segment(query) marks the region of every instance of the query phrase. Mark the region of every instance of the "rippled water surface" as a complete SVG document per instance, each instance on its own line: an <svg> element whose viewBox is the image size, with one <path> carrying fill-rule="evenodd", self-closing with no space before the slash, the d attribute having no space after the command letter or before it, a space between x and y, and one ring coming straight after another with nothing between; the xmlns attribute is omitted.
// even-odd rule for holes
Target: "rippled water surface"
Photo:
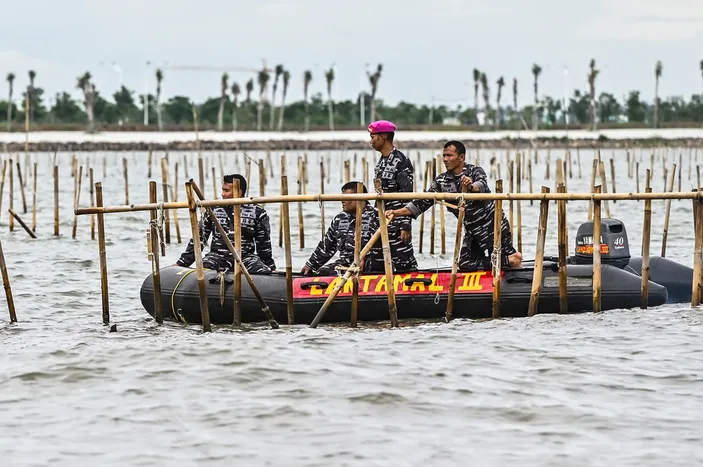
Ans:
<svg viewBox="0 0 703 467"><path fill-rule="evenodd" d="M91 241L89 216L78 217L77 239L71 239L74 180L70 175L70 154L59 154L61 237L53 237L52 154L33 154L37 166L37 240L31 240L16 223L13 233L8 232L8 178L5 183L0 227L19 323L10 325L4 300L0 306L0 457L3 465L473 465L585 466L698 465L703 462L703 311L682 305L571 316L541 315L527 319L408 323L390 331L388 323L365 324L355 331L341 324L310 329L303 325L271 330L257 324L240 329L218 327L204 335L197 326L156 325L141 307L138 288L151 270L146 254L147 212L106 215L110 310L117 333L102 325L97 242ZM95 181L103 181L106 205L125 203L122 158L129 162L129 203L148 201L146 153L78 154L79 164L95 167ZM693 240L691 201L673 201L666 256L692 266ZM297 206L290 206L294 270L300 269L320 239L320 206L304 204L305 249L299 250ZM319 160L331 161L325 192L338 192L343 176L341 158L355 162L353 153L309 153L308 193L320 192ZM610 205L611 215L626 222L634 257L640 253L644 202L623 201ZM441 254L441 235L437 232L435 255L428 254L429 212L425 217L424 249L418 256L421 266L449 265L457 220L446 215L446 254ZM615 156L617 191L636 191L635 178L629 179L625 152L603 152L611 192L609 158ZM533 257L538 203L521 205L524 256ZM568 190L582 192L590 185L592 151L581 151L581 179L575 154ZM666 201L653 202L651 254L660 254ZM174 231L161 264L174 263L191 234L183 210L180 223L183 243L178 245ZM533 190L543 183L554 188L554 164L563 152L551 151L551 179L545 182L545 150L533 168ZM682 191L696 186L697 154L683 150ZM568 203L570 251L579 224L586 218L586 202ZM27 182L28 213L24 215L16 173L14 209L31 224L32 177ZM279 206L270 204L275 256L283 268L283 250L278 248ZM183 153L169 154L171 171L179 160L178 199L184 199ZM550 210L547 253L556 254L556 208ZM662 154L656 156L652 183L655 192L664 190ZM297 191L297 153L288 152L287 165L291 191ZM224 171L244 170L241 153L222 155ZM642 191L650 156L637 150ZM219 153L207 153L204 165L220 174ZM352 174L361 177L362 157L373 163L374 154L359 152ZM187 176L197 178L196 156L188 153ZM340 208L337 202L325 204L325 224ZM251 165L252 195L259 194L257 167ZM89 205L88 178L84 178L80 204ZM269 179L265 194L278 194L278 179ZM678 151L668 151L666 167L678 161ZM161 181L158 153L151 178ZM506 179L505 153L495 153ZM481 152L481 163L487 167L493 151ZM212 179L206 178L205 193L212 196ZM418 251L419 227L416 221L413 239ZM280 172L279 156L273 156L276 177ZM248 153L255 162L267 155ZM423 161L436 153L422 150ZM25 172L24 154L18 157Z"/></svg>

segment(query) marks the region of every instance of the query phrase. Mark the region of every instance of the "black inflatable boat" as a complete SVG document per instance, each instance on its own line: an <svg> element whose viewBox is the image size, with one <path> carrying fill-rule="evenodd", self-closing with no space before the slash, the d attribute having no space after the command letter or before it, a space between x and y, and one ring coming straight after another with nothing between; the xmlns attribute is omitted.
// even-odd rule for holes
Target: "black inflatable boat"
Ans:
<svg viewBox="0 0 703 467"><path fill-rule="evenodd" d="M641 258L630 258L626 232L621 222L613 219L604 219L601 230L602 274L602 310L637 308L641 302ZM420 271L394 275L394 282L399 318L437 319L443 317L446 309L451 270L447 268ZM199 296L195 269L170 266L161 269L161 296L165 318L190 323L201 323ZM576 239L576 254L569 258L567 267L568 313L592 312L592 223L585 223L579 229ZM648 286L648 306L658 306L672 301L681 302L691 301L692 269L664 258L652 257L650 261L650 280ZM455 290L454 317L459 318L487 318L492 316L492 271L458 272ZM336 276L320 277L293 275L293 294L296 324L309 324L340 279ZM504 270L501 279L501 317L523 317L527 315L535 261L525 261L522 268ZM385 274L365 274L360 276L360 283L358 321L388 320L387 287ZM213 324L230 324L233 320L233 274L205 270L210 317ZM280 272L269 276L253 276L256 285L276 319L287 324L286 283L284 274ZM538 313L559 313L559 282L556 258L545 256L542 287L539 302ZM350 280L325 314L323 322L345 322L350 320L351 298ZM266 321L261 309L246 280L242 277L242 322ZM141 284L141 301L148 313L154 315L153 279L151 275Z"/></svg>

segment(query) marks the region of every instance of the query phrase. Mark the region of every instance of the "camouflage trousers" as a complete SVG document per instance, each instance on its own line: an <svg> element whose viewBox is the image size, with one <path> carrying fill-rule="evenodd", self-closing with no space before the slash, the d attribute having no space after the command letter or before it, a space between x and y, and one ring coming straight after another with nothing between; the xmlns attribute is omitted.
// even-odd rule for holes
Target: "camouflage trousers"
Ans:
<svg viewBox="0 0 703 467"><path fill-rule="evenodd" d="M203 264L204 268L220 271L228 270L230 272L234 272L234 260L230 257L226 258L218 255L206 255L203 260ZM266 265L262 261L257 255L249 255L242 258L242 261L247 270L251 274L256 274L267 275L272 273L271 269Z"/></svg>
<svg viewBox="0 0 703 467"><path fill-rule="evenodd" d="M487 270L491 270L491 256L493 252L494 234L494 219L492 217L481 223L465 223L465 233L458 263L458 269L462 271ZM503 212L501 224L501 267L509 267L508 257L518 251L513 247L512 236L510 226L504 213Z"/></svg>

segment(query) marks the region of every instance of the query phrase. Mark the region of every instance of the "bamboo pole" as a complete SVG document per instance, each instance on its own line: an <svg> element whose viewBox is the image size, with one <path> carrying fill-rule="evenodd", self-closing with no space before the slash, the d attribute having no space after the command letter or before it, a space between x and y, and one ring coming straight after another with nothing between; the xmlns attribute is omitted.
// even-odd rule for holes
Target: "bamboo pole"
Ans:
<svg viewBox="0 0 703 467"><path fill-rule="evenodd" d="M447 307L445 311L445 320L448 324L453 318L453 308L459 258L462 245L463 222L465 214L465 201L462 196L459 203L459 210L457 220L457 224L453 257L449 291L448 292L448 298ZM462 184L462 193L467 192L467 187Z"/></svg>
<svg viewBox="0 0 703 467"><path fill-rule="evenodd" d="M218 195L218 186L215 166L213 165L211 168L212 177L213 195L213 199L217 199Z"/></svg>
<svg viewBox="0 0 703 467"><path fill-rule="evenodd" d="M0 181L0 217L1 219L2 209L2 204L4 192L5 178L6 174L7 160L3 160L2 171L2 175Z"/></svg>
<svg viewBox="0 0 703 467"><path fill-rule="evenodd" d="M157 209L150 210L150 231L151 253L151 258L153 269L152 275L154 291L154 313L155 321L159 324L163 324L163 311L161 299L160 269L159 252L159 236L157 226ZM157 203L157 186L156 181L149 181L149 198L151 203Z"/></svg>
<svg viewBox="0 0 703 467"><path fill-rule="evenodd" d="M283 224L282 220L283 216L283 203L281 203L279 217L281 220L279 223L279 247L282 248L283 246ZM286 155L282 153L281 158L281 176L287 176L286 169ZM323 225L323 239L324 237L324 223Z"/></svg>
<svg viewBox="0 0 703 467"><path fill-rule="evenodd" d="M567 283L567 273L566 262L568 251L567 246L566 201L564 200L557 201L558 215L558 255L559 289L559 297L560 313L568 313ZM558 193L565 193L566 188L563 183L560 183L557 188Z"/></svg>
<svg viewBox="0 0 703 467"><path fill-rule="evenodd" d="M79 173L76 182L77 186L74 199L74 213L76 208L80 205L80 195L82 183L83 166L81 165L79 169ZM74 214L74 220L72 232L72 239L75 239L77 234L77 222L78 216Z"/></svg>
<svg viewBox="0 0 703 467"><path fill-rule="evenodd" d="M602 289L601 282L601 200L594 200L593 207L594 214L593 221L593 251L592 255L593 259L593 276L592 281L593 293L592 297L593 303L593 312L601 312L601 293ZM593 192L600 193L602 188L598 185Z"/></svg>
<svg viewBox="0 0 703 467"><path fill-rule="evenodd" d="M599 170L601 182L601 188L604 193L608 193L607 186L607 182L605 172L605 167L603 161L599 161ZM607 199L604 203L606 211L606 216L611 219L611 213ZM617 201L617 198L614 198L613 201Z"/></svg>
<svg viewBox="0 0 703 467"><path fill-rule="evenodd" d="M694 224L694 264L692 282L692 307L697 307L701 302L701 274L703 274L703 213L701 207L703 204L700 200L694 200L693 204ZM695 191L700 191L700 187L699 189Z"/></svg>
<svg viewBox="0 0 703 467"><path fill-rule="evenodd" d="M582 177L581 164L580 151L578 147L577 149L577 160L579 179L583 178Z"/></svg>
<svg viewBox="0 0 703 467"><path fill-rule="evenodd" d="M285 255L286 267L285 271L286 279L287 301L287 312L288 324L295 324L294 313L293 291L292 268L292 258L290 228L289 204L285 202L282 205L282 211L285 251ZM288 195L288 181L287 176L281 176L281 195Z"/></svg>
<svg viewBox="0 0 703 467"><path fill-rule="evenodd" d="M24 230L29 234L31 238L35 239L37 238L35 234L26 224L17 214L14 210L10 209L9 208L9 212L12 217L16 219Z"/></svg>
<svg viewBox="0 0 703 467"><path fill-rule="evenodd" d="M23 213L26 214L27 212L27 205L25 193L25 183L23 180L20 164L18 160L16 163L18 175L18 179L20 188L21 195L23 206Z"/></svg>
<svg viewBox="0 0 703 467"><path fill-rule="evenodd" d="M388 302L391 327L398 327L397 308L395 293L390 245L387 227L388 221L385 216L385 209L383 200L378 200L377 205L381 235L385 274L387 289ZM381 179L374 179L374 184L376 192L381 193L382 191Z"/></svg>
<svg viewBox="0 0 703 467"><path fill-rule="evenodd" d="M16 313L12 291L3 250L2 246L2 242L0 240L0 272L2 276L3 285L6 297L9 313L10 319L10 323L14 323L17 322L17 318Z"/></svg>
<svg viewBox="0 0 703 467"><path fill-rule="evenodd" d="M514 161L508 159L507 163L508 169L508 192L513 193L515 192L514 185L514 180L515 176L514 169ZM514 231L514 214L513 209L514 203L511 199L508 204L509 215L508 216L508 222L512 231Z"/></svg>
<svg viewBox="0 0 703 467"><path fill-rule="evenodd" d="M152 160L153 158L152 149L149 149L148 152L148 170L147 177L149 180L152 176Z"/></svg>
<svg viewBox="0 0 703 467"><path fill-rule="evenodd" d="M350 165L350 161L345 159L344 164L344 169L343 167L344 173L344 183L347 183L351 181L351 175L350 171L351 171Z"/></svg>
<svg viewBox="0 0 703 467"><path fill-rule="evenodd" d="M597 159L594 158L592 162L591 182L590 185L590 191L592 194L596 185L596 177L599 164ZM589 202L588 209L588 220L592 220L592 211L593 209L592 202Z"/></svg>
<svg viewBox="0 0 703 467"><path fill-rule="evenodd" d="M37 164L35 161L33 164L33 178L32 201L32 231L36 231L37 219L36 193L37 187ZM0 197L1 195L1 189L0 191ZM92 215L91 218L92 220Z"/></svg>
<svg viewBox="0 0 703 467"><path fill-rule="evenodd" d="M664 227L662 240L661 257L665 257L666 253L666 246L668 234L669 221L671 208L671 198L666 203L666 211L664 223ZM673 163L673 168L672 168L668 191L673 192L675 178L677 169L677 165ZM681 171L679 169L679 176Z"/></svg>
<svg viewBox="0 0 703 467"><path fill-rule="evenodd" d="M502 232L502 200L495 201L494 220L494 236L493 253L497 258L492 265L493 284L492 307L492 318L500 318L501 273L502 261L501 234ZM502 180L495 181L495 193L502 193Z"/></svg>
<svg viewBox="0 0 703 467"><path fill-rule="evenodd" d="M616 194L616 181L615 172L614 161L611 157L610 162L611 179L612 187L612 192ZM615 204L617 200L613 200L613 204Z"/></svg>
<svg viewBox="0 0 703 467"><path fill-rule="evenodd" d="M123 170L125 185L125 205L129 205L129 193L128 172L128 163L127 158L123 158Z"/></svg>
<svg viewBox="0 0 703 467"><path fill-rule="evenodd" d="M521 203L518 199L516 202L517 240L518 251L522 252L522 230L521 207ZM521 186L522 172L521 157L519 152L517 155L516 180L516 192L521 194Z"/></svg>
<svg viewBox="0 0 703 467"><path fill-rule="evenodd" d="M641 285L641 308L646 310L648 302L648 292L649 272L650 254L649 256L651 227L651 200L645 200L644 219L642 249L642 257L641 276L642 280ZM648 168L647 173L647 186L645 190L647 193L651 193L652 189L649 185L650 175L650 171Z"/></svg>
<svg viewBox="0 0 703 467"><path fill-rule="evenodd" d="M105 236L104 217L104 213L97 213L98 242L99 250L99 258L101 281L102 315L103 323L108 325L110 321L108 286L107 270L106 251ZM102 185L100 181L95 184L96 202L96 207L103 207ZM58 166L54 166L55 174L58 170Z"/></svg>
<svg viewBox="0 0 703 467"><path fill-rule="evenodd" d="M423 250L424 230L424 211L420 214L419 231L419 253L421 254ZM429 171L429 167L428 163L425 163L425 167L424 178L423 182L424 186L423 191L427 191L428 185Z"/></svg>
<svg viewBox="0 0 703 467"><path fill-rule="evenodd" d="M178 194L177 186L179 186L178 181L178 168L179 164L176 160L174 168L174 183L171 187L171 196L174 202L177 202ZM174 209L173 214L173 222L175 226L176 235L178 244L182 243L180 228L180 224L178 216L178 211Z"/></svg>
<svg viewBox="0 0 703 467"><path fill-rule="evenodd" d="M636 192L639 193L640 193L640 187L639 168L639 162L636 162L635 166L636 168L635 174L636 180Z"/></svg>
<svg viewBox="0 0 703 467"><path fill-rule="evenodd" d="M13 161L11 158L9 161L9 170L10 168L9 175L9 209L12 210L14 209L14 172ZM11 215L8 220L9 224L9 228L10 232L14 232L14 219Z"/></svg>
<svg viewBox="0 0 703 467"><path fill-rule="evenodd" d="M197 160L198 176L198 185L201 189L205 190L205 178L204 161L201 155L199 155ZM249 178L247 175L247 180L249 180Z"/></svg>
<svg viewBox="0 0 703 467"><path fill-rule="evenodd" d="M321 220L320 224L321 230L321 240L324 240L326 231L325 212L325 205L321 201L320 205L321 215ZM324 178L325 173L324 164L323 160L320 160L320 194L324 194L325 181Z"/></svg>
<svg viewBox="0 0 703 467"><path fill-rule="evenodd" d="M354 264L360 265L361 261L360 255L361 249L362 221L363 213L362 202L358 200L356 205L355 230L355 235L354 239L355 243L354 256ZM352 277L352 295L351 316L350 323L351 327L357 327L358 309L358 297L359 287L358 274L354 274ZM357 193L363 193L363 183L357 183Z"/></svg>
<svg viewBox="0 0 703 467"><path fill-rule="evenodd" d="M205 282L201 247L195 199L193 192L193 187L189 181L185 185L189 208L190 222L192 234L196 267L196 276L199 293L203 332L211 332L211 326L208 305L206 286Z"/></svg>
<svg viewBox="0 0 703 467"><path fill-rule="evenodd" d="M264 160L260 158L258 161L259 184L259 190L260 196L265 196L266 173L265 171Z"/></svg>
<svg viewBox="0 0 703 467"><path fill-rule="evenodd" d="M679 160L678 167L679 168L678 173L678 191L680 192L682 188L682 173L683 169L682 160L682 155L680 152L679 156ZM669 191L673 191L673 189ZM690 180L690 175L689 178Z"/></svg>
<svg viewBox="0 0 703 467"><path fill-rule="evenodd" d="M443 206L439 207L440 221L440 241L441 253L442 255L446 254L446 221L445 217L446 211L446 207ZM442 158L439 154L437 157L437 173L441 173L442 162Z"/></svg>
<svg viewBox="0 0 703 467"><path fill-rule="evenodd" d="M241 324L242 281L242 268L239 262L235 260L234 279L234 299L233 322L233 326L240 326ZM233 211L233 216L235 243L235 252L241 257L242 248L241 241L241 209L240 205L235 205ZM237 179L233 179L233 188L235 196L241 196L241 192L240 181Z"/></svg>
<svg viewBox="0 0 703 467"><path fill-rule="evenodd" d="M54 165L53 176L54 174L54 235L59 237L59 169L58 165ZM103 206L100 204L95 207L98 209Z"/></svg>
<svg viewBox="0 0 703 467"><path fill-rule="evenodd" d="M435 242L436 220L436 203L431 206L430 241L430 255L434 255L435 251ZM430 167L432 180L436 178L436 166L431 159L428 163Z"/></svg>
<svg viewBox="0 0 703 467"><path fill-rule="evenodd" d="M165 203L169 201L168 178L168 161L165 157L161 159L162 188L162 201ZM164 231L165 241L166 245L171 243L170 224L170 217L169 210L164 210L164 219L165 227ZM175 210L174 213L175 216Z"/></svg>
<svg viewBox="0 0 703 467"><path fill-rule="evenodd" d="M297 204L299 234L300 246L301 251L305 248L304 227L304 223L302 202L298 202ZM299 156L298 161L298 195L302 195L303 193L304 178L303 161Z"/></svg>
<svg viewBox="0 0 703 467"><path fill-rule="evenodd" d="M528 307L528 316L534 316L538 310L540 294L542 285L544 250L548 221L549 205L549 201L544 200L540 202L540 210L536 249L531 291L530 300ZM550 192L550 187L542 186L541 192L545 194Z"/></svg>

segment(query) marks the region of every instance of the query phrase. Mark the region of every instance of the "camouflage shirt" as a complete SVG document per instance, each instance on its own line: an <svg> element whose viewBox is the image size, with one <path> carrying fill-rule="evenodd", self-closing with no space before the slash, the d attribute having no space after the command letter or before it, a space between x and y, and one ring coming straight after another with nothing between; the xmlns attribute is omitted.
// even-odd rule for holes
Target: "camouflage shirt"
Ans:
<svg viewBox="0 0 703 467"><path fill-rule="evenodd" d="M412 163L408 157L400 151L394 148L388 157L380 157L375 166L375 178L380 179L383 193L412 192L414 175ZM399 226L401 230L411 230L411 219L407 217L400 217L392 221L392 224ZM386 200L384 206L386 210L393 210L402 208L406 203L401 200Z"/></svg>

